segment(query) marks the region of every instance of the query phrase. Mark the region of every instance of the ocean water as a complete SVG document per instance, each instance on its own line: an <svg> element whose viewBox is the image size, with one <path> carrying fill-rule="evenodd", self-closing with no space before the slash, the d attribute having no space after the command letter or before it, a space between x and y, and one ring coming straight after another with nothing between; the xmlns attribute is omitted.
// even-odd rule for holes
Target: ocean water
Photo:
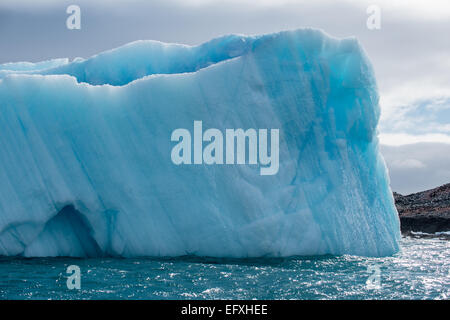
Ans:
<svg viewBox="0 0 450 320"><path fill-rule="evenodd" d="M392 257L378 258L370 258L350 256L295 257L287 259L221 259L186 257L173 259L117 259L113 258L91 259L56 258L0 258L0 299L450 299L450 240L402 238L402 251ZM81 275L81 288L69 290L66 283L69 276L66 272L69 265L76 265L80 267ZM370 276L372 285L366 285Z"/></svg>

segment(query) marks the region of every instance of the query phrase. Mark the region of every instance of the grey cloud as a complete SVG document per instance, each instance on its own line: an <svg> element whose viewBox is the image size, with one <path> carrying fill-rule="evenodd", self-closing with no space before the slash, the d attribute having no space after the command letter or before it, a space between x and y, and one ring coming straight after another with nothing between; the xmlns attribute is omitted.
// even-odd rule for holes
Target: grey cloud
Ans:
<svg viewBox="0 0 450 320"><path fill-rule="evenodd" d="M402 194L408 194L433 188L450 182L450 144L428 143L418 143L409 145L397 146L381 146L381 151L389 169L389 173L391 180L391 186L393 190Z"/></svg>
<svg viewBox="0 0 450 320"><path fill-rule="evenodd" d="M450 134L450 97L446 97L444 98L438 98L431 100L423 100L415 101L407 105L402 105L397 108L396 112L392 114L389 118L384 119L380 124L379 130L385 133L399 133L406 132L410 134L417 135L433 133L437 133Z"/></svg>

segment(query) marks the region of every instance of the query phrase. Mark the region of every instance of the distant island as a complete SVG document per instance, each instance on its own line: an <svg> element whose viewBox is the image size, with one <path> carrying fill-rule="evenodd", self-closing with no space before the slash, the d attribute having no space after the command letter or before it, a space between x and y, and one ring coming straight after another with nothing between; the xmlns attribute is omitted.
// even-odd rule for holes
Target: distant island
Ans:
<svg viewBox="0 0 450 320"><path fill-rule="evenodd" d="M395 192L393 193L401 224L401 230L403 235L426 237L438 237L450 239L450 183L449 183L433 189L407 195L402 195Z"/></svg>

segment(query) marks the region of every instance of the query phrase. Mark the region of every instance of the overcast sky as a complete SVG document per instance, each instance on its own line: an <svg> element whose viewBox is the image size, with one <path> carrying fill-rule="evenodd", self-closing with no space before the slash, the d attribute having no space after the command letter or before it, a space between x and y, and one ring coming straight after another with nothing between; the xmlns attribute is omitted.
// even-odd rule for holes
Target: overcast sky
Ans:
<svg viewBox="0 0 450 320"><path fill-rule="evenodd" d="M364 46L375 68L381 97L382 117L379 129L382 144L391 146L383 149L391 174L393 189L403 193L418 191L450 181L450 165L448 152L450 140L450 0L385 0L379 1L351 0L259 0L148 0L96 0L67 1L63 0L0 0L0 63L19 61L38 61L61 57L88 57L101 51L113 48L137 39L148 39L189 44L198 44L224 34L236 33L247 34L257 34L304 27L317 27L337 37L356 36ZM67 30L66 25L66 9L71 3L81 6L81 30ZM366 25L367 9L373 3L381 8L381 30L369 30ZM417 179L417 171L423 171L424 179ZM413 143L422 143L414 146L405 146Z"/></svg>

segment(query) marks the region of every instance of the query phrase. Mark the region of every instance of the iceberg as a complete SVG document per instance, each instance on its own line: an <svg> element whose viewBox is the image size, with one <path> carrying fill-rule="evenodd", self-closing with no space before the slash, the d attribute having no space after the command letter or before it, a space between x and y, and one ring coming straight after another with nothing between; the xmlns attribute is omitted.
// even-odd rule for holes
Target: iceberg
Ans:
<svg viewBox="0 0 450 320"><path fill-rule="evenodd" d="M385 164L379 151L377 125L380 113L376 82L369 59L355 38L337 39L313 28L255 36L229 35L195 46L146 41L139 41L84 59L0 65L0 255L33 257L42 256L96 257L101 256L133 257L142 256L281 257L300 255L347 254L369 256L391 255L399 249L400 230ZM240 161L219 163L218 148L209 156L216 156L216 161L205 161L201 153L220 131L225 138L228 129L248 133L252 129L267 136L268 155L277 148L278 167L269 174L262 175L263 161L252 161L251 136L243 137L247 155ZM192 134L192 144L203 143L203 149L184 149L186 162L174 163L171 155L179 140L170 139L179 128L192 133L201 120L203 134ZM280 134L276 145L271 145L270 129Z"/></svg>

